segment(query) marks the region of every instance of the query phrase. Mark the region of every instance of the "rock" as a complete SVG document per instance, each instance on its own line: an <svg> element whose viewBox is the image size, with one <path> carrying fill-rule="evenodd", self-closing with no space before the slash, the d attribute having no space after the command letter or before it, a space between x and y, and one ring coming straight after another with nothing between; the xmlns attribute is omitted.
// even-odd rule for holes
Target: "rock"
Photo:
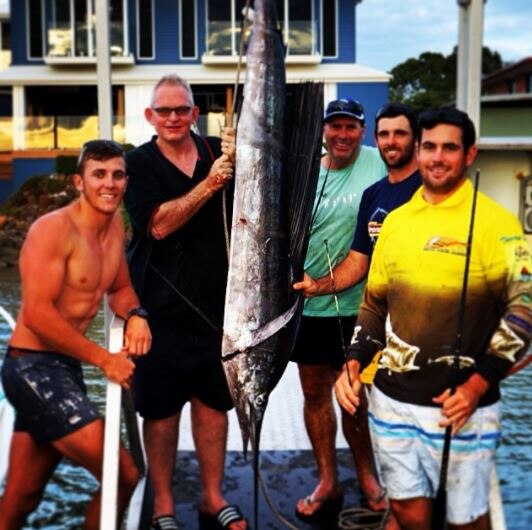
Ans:
<svg viewBox="0 0 532 530"><path fill-rule="evenodd" d="M42 215L58 208L66 205L78 196L77 191L73 185L71 175L64 175L54 174L49 177L43 176L34 177L22 186L20 190L13 195L2 208L3 212L0 216L0 268L17 266L19 252L31 224Z"/></svg>

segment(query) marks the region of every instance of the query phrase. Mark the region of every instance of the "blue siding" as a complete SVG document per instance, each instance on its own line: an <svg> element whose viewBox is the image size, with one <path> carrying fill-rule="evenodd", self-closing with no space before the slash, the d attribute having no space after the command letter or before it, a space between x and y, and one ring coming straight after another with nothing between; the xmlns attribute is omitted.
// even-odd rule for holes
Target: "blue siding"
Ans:
<svg viewBox="0 0 532 530"><path fill-rule="evenodd" d="M13 158L13 189L18 189L25 182L32 177L39 175L49 175L55 171L56 163L56 159L53 157L49 158Z"/></svg>
<svg viewBox="0 0 532 530"><path fill-rule="evenodd" d="M26 0L18 0L16 9L13 9L14 5L11 5L10 13L11 33L11 41L12 63L14 65L19 65L28 64L26 49L26 37L27 33L25 25L26 15Z"/></svg>
<svg viewBox="0 0 532 530"><path fill-rule="evenodd" d="M22 186L26 181L35 176L40 175L50 175L56 170L56 158L52 157L42 158L13 158L12 165L12 169L13 179L5 181L0 179L0 203L4 202L8 197Z"/></svg>
<svg viewBox="0 0 532 530"><path fill-rule="evenodd" d="M388 83L367 82L369 83L344 83L338 84L338 98L345 97L355 99L361 102L364 108L366 117L366 123L367 129L363 143L367 145L374 146L374 116L379 108L388 101Z"/></svg>
<svg viewBox="0 0 532 530"><path fill-rule="evenodd" d="M206 47L206 18L207 14L206 1L204 0L197 0L197 29L196 27L197 35L197 46L198 62L201 62L201 56L205 53Z"/></svg>
<svg viewBox="0 0 532 530"><path fill-rule="evenodd" d="M340 0L338 3L338 12L337 16L338 20L337 36L338 56L336 59L328 58L323 58L323 63L353 63L356 61L355 48L355 9L352 0L347 2Z"/></svg>
<svg viewBox="0 0 532 530"><path fill-rule="evenodd" d="M353 38L352 36L353 42L352 44L353 48L353 61L357 63L357 42L356 37L357 19L357 15L356 10L357 6L357 2L355 0L354 6L352 6L353 12L353 23L352 28Z"/></svg>
<svg viewBox="0 0 532 530"><path fill-rule="evenodd" d="M0 204L4 203L6 200L15 190L13 183L13 180L0 180Z"/></svg>
<svg viewBox="0 0 532 530"><path fill-rule="evenodd" d="M154 0L154 18L155 60L137 60L137 64L175 64L180 62L179 55L178 28L178 0ZM355 18L356 4L351 0L338 0L338 59L323 59L323 63L354 63L356 59ZM16 7L11 9L12 45L12 65L41 64L45 61L35 60L28 61L26 37L27 31L26 22L26 0L18 0ZM198 59L192 62L200 63L202 55L205 49L205 32L206 0L197 0L197 15ZM129 43L130 49L136 56L137 24L136 0L127 0L128 8L129 34ZM321 23L320 0L314 0L313 4L316 21L316 35L319 39L321 29ZM50 26L52 13L51 0L44 0L45 22L45 31ZM319 52L320 41L317 46ZM16 34L19 38L13 38ZM190 64L191 60L185 61Z"/></svg>
<svg viewBox="0 0 532 530"><path fill-rule="evenodd" d="M198 56L197 60L188 59L184 61L181 60L179 54L179 25L178 0L155 0L154 26L155 36L155 56L154 60L140 59L135 60L137 64L167 64L172 65L180 63L193 64L201 62L200 58L204 51L204 25L205 9L202 0L198 0L197 5L198 12L197 16L198 48ZM135 24L135 32L131 36L130 40L131 44L131 50L136 50L136 33L137 29ZM136 23L136 15L134 2L131 8Z"/></svg>
<svg viewBox="0 0 532 530"><path fill-rule="evenodd" d="M178 4L177 0L161 0L155 4L155 64L176 64L179 60L178 27Z"/></svg>

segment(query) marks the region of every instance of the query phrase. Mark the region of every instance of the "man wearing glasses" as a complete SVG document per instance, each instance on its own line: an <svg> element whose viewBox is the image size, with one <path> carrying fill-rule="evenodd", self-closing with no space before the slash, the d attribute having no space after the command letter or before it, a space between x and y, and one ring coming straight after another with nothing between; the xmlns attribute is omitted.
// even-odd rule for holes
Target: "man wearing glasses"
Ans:
<svg viewBox="0 0 532 530"><path fill-rule="evenodd" d="M127 182L122 146L110 141L98 140L86 143L81 152L73 182L80 194L79 199L65 207L40 217L30 228L22 248L19 261L22 287L22 304L2 368L2 382L7 397L16 411L15 431L12 438L7 483L0 504L0 530L23 528L27 516L39 505L46 484L63 456L87 469L99 480L102 474L104 421L87 397L81 366L83 361L100 368L108 379L128 389L134 366L128 356L141 357L150 349L151 335L146 320L138 316L139 302L131 284L124 249L125 230L118 210ZM85 333L98 310L105 292L113 311L127 319L124 347L120 353L113 354L86 338ZM119 465L118 515L120 519L138 479L138 472L130 455L121 446ZM84 529L99 529L100 494L98 490L88 507Z"/></svg>
<svg viewBox="0 0 532 530"><path fill-rule="evenodd" d="M138 361L135 373L134 390L137 409L144 419L144 439L150 476L154 493L153 530L172 530L177 528L172 490L172 477L175 465L180 415L186 401L191 403L192 426L202 485L202 496L199 502L199 518L202 526L245 530L248 525L237 507L228 505L221 492L228 425L227 412L233 405L221 363L221 346L226 279L228 267L227 244L224 232L224 214L228 220L232 214L224 208L231 203L234 147L234 130L225 129L221 139L196 135L191 129L199 114L188 82L175 75L167 75L154 86L150 105L143 113L157 134L151 140L128 153L127 166L130 181L124 201L133 226L133 236L128 251L132 280L142 303L148 312L153 334L153 345L149 356ZM224 202L225 186L230 187Z"/></svg>

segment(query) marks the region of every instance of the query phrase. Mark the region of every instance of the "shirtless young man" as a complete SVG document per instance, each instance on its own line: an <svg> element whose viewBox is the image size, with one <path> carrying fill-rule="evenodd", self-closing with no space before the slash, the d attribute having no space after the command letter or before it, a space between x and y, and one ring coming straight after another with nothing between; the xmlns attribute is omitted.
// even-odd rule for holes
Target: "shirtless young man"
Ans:
<svg viewBox="0 0 532 530"><path fill-rule="evenodd" d="M96 365L108 379L128 388L135 364L127 357L145 354L151 346L151 334L145 319L135 315L127 319L124 346L120 353L112 354L84 336L106 293L112 310L125 318L138 308L138 299L131 285L124 250L124 229L118 208L127 184L124 155L121 146L111 141L97 140L86 143L81 151L74 183L80 194L79 199L65 207L43 216L32 225L22 248L19 261L22 289L21 308L2 368L2 382L7 397L16 410L15 432L12 439L6 488L0 502L0 530L21 529L27 517L39 504L46 484L63 455L84 467L100 481L102 470L104 422L87 398L80 362ZM138 472L129 453L120 447L118 513L120 518L138 479ZM100 495L97 491L87 510L85 529L99 528Z"/></svg>

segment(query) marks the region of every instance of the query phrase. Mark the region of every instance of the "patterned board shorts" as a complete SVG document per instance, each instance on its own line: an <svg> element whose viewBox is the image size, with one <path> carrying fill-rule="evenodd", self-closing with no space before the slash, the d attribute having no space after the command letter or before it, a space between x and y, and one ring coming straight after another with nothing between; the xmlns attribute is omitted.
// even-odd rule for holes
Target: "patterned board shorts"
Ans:
<svg viewBox="0 0 532 530"><path fill-rule="evenodd" d="M2 382L6 396L16 411L15 430L28 432L38 444L45 444L70 434L97 419L99 415L94 405L88 400L81 367L79 361L56 353L8 348L2 367Z"/></svg>
<svg viewBox="0 0 532 530"><path fill-rule="evenodd" d="M444 436L444 429L438 426L441 416L441 409L437 407L419 406L397 401L388 397L374 386L370 392L369 407L369 420L376 457L383 482L391 499L398 500L419 497L434 498L438 489ZM488 511L490 477L493 469L495 450L500 437L500 403L477 409L468 421L452 439L447 481L447 519L452 524L468 524Z"/></svg>

